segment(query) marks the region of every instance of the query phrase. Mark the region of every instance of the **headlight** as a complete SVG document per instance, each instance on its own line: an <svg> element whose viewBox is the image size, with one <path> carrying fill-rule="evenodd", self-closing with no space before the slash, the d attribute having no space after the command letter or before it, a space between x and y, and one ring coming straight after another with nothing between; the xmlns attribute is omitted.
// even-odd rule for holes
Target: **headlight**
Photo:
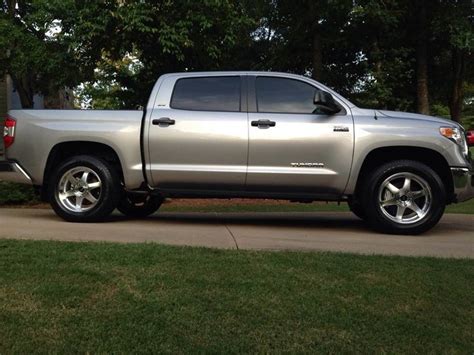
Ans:
<svg viewBox="0 0 474 355"><path fill-rule="evenodd" d="M440 130L440 134L454 142L459 145L463 153L463 154L467 155L468 153L468 147L465 135L465 132L461 129L457 127L440 127L439 132Z"/></svg>

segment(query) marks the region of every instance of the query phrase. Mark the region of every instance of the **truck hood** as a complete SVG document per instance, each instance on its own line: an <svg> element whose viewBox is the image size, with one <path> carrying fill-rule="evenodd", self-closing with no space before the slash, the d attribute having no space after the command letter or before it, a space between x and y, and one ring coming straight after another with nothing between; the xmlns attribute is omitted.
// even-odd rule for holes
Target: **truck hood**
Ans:
<svg viewBox="0 0 474 355"><path fill-rule="evenodd" d="M388 117L406 119L421 120L428 121L441 124L446 124L451 125L460 126L459 124L451 120L443 118L413 113L395 111L381 110L373 110L378 114Z"/></svg>

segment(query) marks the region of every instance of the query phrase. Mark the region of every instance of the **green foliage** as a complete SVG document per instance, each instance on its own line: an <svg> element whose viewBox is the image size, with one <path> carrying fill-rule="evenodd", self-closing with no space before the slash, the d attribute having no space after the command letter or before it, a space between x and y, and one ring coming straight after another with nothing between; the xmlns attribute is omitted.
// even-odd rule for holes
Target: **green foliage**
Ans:
<svg viewBox="0 0 474 355"><path fill-rule="evenodd" d="M66 34L61 32L61 20L66 14L70 13L69 9L73 5L73 0L53 0L15 1L0 1L0 75L7 73L11 75L16 85L31 94L39 92L46 94L61 87L76 85L81 81L78 75L78 66L75 60L73 49L68 45Z"/></svg>
<svg viewBox="0 0 474 355"><path fill-rule="evenodd" d="M472 19L473 12L472 1L468 0L451 1L449 0L439 0L433 8L433 17L431 25L431 28L434 34L440 42L443 41L447 44L461 50L474 50L474 31Z"/></svg>
<svg viewBox="0 0 474 355"><path fill-rule="evenodd" d="M445 105L439 104L433 104L431 108L431 114L434 116L442 117L445 118L449 118L449 107Z"/></svg>
<svg viewBox="0 0 474 355"><path fill-rule="evenodd" d="M76 10L79 14L79 20L70 23L72 36L79 51L76 53L81 63L96 70L77 91L81 100L87 107L100 108L134 108L145 105L150 91L158 76L167 72L194 70L209 70L247 68L251 61L248 56L252 43L251 33L257 26L258 16L253 15L252 5L228 0L184 1L144 1L111 2L100 5L93 3ZM87 58L96 58L96 63L90 63ZM136 60L134 67L130 66L129 60Z"/></svg>
<svg viewBox="0 0 474 355"><path fill-rule="evenodd" d="M47 92L62 86L78 87L77 94L81 105L90 108L133 108L144 106L156 78L163 73L180 71L256 69L285 71L314 76L362 106L414 111L416 106L416 60L417 8L423 1L336 0L320 1L301 0L296 7L292 0L202 0L179 0L169 1L135 0L119 1L31 0L27 1L3 0L0 5L0 71L13 74L19 83L25 82L34 91ZM473 91L469 89L474 81L474 69L472 65L474 38L471 0L438 0L425 2L428 21L427 36L430 102L434 114L445 114L441 106L448 107L454 80L453 53L461 54L466 99L474 97ZM465 102L463 116L470 116L472 100Z"/></svg>
<svg viewBox="0 0 474 355"><path fill-rule="evenodd" d="M118 109L131 106L133 102L141 102L138 96L142 94L137 88L129 84L130 80L142 69L142 65L135 59L131 56L127 56L120 60L102 60L95 71L93 80L84 83L76 90L75 94L77 102L77 106L90 109ZM128 84L131 87L124 86Z"/></svg>
<svg viewBox="0 0 474 355"><path fill-rule="evenodd" d="M0 181L0 205L26 204L33 204L38 202L38 199L35 193L33 188L30 186L23 185Z"/></svg>
<svg viewBox="0 0 474 355"><path fill-rule="evenodd" d="M474 129L474 109L471 104L471 106L469 108L464 111L464 115L462 121L463 122L461 122L465 129L470 129L470 130Z"/></svg>
<svg viewBox="0 0 474 355"><path fill-rule="evenodd" d="M470 82L466 82L464 87L465 99L463 109L463 114L462 123L466 129L474 129L474 81Z"/></svg>

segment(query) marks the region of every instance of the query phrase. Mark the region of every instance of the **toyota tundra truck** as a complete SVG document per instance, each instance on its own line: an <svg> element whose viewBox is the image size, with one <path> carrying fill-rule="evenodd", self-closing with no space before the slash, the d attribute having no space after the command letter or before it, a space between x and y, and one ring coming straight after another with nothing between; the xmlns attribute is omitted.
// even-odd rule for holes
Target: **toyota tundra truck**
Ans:
<svg viewBox="0 0 474 355"><path fill-rule="evenodd" d="M307 77L284 73L262 72L187 72L162 75L156 82L144 111L72 110L13 110L8 113L4 126L5 161L0 162L0 179L34 185L58 215L67 221L80 222L101 221L116 209L128 216L143 217L156 212L165 198L250 198L283 199L302 202L321 201L347 201L352 212L378 231L401 234L419 234L433 227L443 215L446 205L467 200L474 196L473 164L462 126L450 120L417 114L360 108L329 88Z"/></svg>

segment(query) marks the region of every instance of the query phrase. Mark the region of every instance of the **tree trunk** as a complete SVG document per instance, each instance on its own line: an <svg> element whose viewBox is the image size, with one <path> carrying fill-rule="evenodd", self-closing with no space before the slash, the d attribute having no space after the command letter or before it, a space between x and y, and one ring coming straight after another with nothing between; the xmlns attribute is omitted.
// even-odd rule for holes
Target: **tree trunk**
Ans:
<svg viewBox="0 0 474 355"><path fill-rule="evenodd" d="M428 56L427 33L427 17L425 0L418 0L418 32L416 48L416 70L417 92L417 112L423 114L429 114L429 100L428 77Z"/></svg>
<svg viewBox="0 0 474 355"><path fill-rule="evenodd" d="M452 120L459 122L461 118L461 114L464 94L463 91L463 79L465 72L465 54L462 49L452 48L452 59L453 77L451 95L449 102L450 115Z"/></svg>
<svg viewBox="0 0 474 355"><path fill-rule="evenodd" d="M15 9L17 4L17 0L7 0L6 4L7 6L7 12L10 18L13 19L15 16Z"/></svg>
<svg viewBox="0 0 474 355"><path fill-rule="evenodd" d="M31 82L26 75L22 76L19 78L14 75L11 75L12 80L17 91L19 96L22 108L34 108L34 92L31 86Z"/></svg>
<svg viewBox="0 0 474 355"><path fill-rule="evenodd" d="M33 98L34 94L33 90L31 86L31 82L28 78L28 75L23 75L19 77L11 73L6 72L11 76L15 88L18 93L20 100L22 108L34 108L34 103ZM7 6L7 12L11 19L14 19L17 5L17 0L7 0L6 4Z"/></svg>
<svg viewBox="0 0 474 355"><path fill-rule="evenodd" d="M316 27L313 33L313 42L312 51L313 49L312 58L313 69L312 74L312 78L316 80L322 80L323 70L322 57L322 53L321 36L318 29Z"/></svg>

